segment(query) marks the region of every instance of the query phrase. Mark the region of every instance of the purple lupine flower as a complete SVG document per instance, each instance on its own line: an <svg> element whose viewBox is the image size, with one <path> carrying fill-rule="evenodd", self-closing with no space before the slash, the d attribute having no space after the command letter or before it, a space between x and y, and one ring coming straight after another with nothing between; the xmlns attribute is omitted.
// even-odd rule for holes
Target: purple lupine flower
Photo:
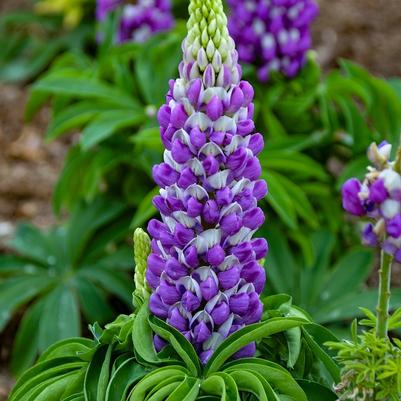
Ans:
<svg viewBox="0 0 401 401"><path fill-rule="evenodd" d="M124 0L97 0L96 9L96 17L98 21L103 21L106 17L106 16L120 5L122 4Z"/></svg>
<svg viewBox="0 0 401 401"><path fill-rule="evenodd" d="M318 13L318 7L314 0L227 0L231 10L229 21L230 32L237 44L240 60L249 63L255 63L258 67L258 76L261 81L268 81L271 71L279 71L289 78L294 77L306 62L306 54L311 46L311 37L310 26Z"/></svg>
<svg viewBox="0 0 401 401"><path fill-rule="evenodd" d="M121 7L121 14L116 41L122 43L129 41L139 42L143 42L156 33L169 30L174 26L174 18L172 14L170 0L139 0L131 4L126 4L127 2L123 0L97 0L97 20L102 21L106 18L107 14L115 10L116 8Z"/></svg>
<svg viewBox="0 0 401 401"><path fill-rule="evenodd" d="M367 218L371 221L365 225L362 234L363 243L368 246L375 247L380 245L384 251L394 256L397 261L401 262L401 176L398 170L396 170L396 163L390 161L391 147L386 141L379 145L373 144L369 147L368 156L374 166L370 166L363 182L356 179L352 178L345 182L342 188L342 192L343 206L346 211L354 215Z"/></svg>
<svg viewBox="0 0 401 401"><path fill-rule="evenodd" d="M191 0L187 36L183 43L183 60L179 66L180 78L171 81L166 104L161 107L158 114L162 141L165 147L164 162L154 167L153 178L161 188L153 203L161 213L162 221L154 220L149 221L148 230L152 237L152 252L148 260L147 281L152 290L149 306L152 313L181 331L196 348L203 363L209 359L218 345L230 334L248 324L258 322L262 314L262 305L259 296L263 289L266 277L264 268L257 262L266 255L268 247L265 239L253 239L253 234L264 223L264 215L256 202L267 194L267 184L259 178L261 170L257 156L263 147L263 136L254 132L253 113L253 88L249 83L241 80L241 71L234 43L228 33L227 22L220 0L209 1ZM255 351L255 344L250 344L238 353L238 357L252 355ZM160 350L160 339L155 339L155 345Z"/></svg>

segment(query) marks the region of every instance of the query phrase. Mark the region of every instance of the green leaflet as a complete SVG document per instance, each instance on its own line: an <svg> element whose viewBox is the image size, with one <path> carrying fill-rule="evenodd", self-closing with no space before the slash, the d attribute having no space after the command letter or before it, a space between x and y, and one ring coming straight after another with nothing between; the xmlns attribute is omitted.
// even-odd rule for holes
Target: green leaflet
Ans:
<svg viewBox="0 0 401 401"><path fill-rule="evenodd" d="M189 371L196 377L201 374L202 369L199 358L195 350L190 342L177 330L154 316L150 316L149 320L150 326L155 333L169 342L184 362Z"/></svg>
<svg viewBox="0 0 401 401"><path fill-rule="evenodd" d="M131 401L140 401L144 400L149 392L152 391L153 387L165 380L169 380L173 377L173 386L178 386L179 382L174 380L182 380L186 377L187 373L186 369L180 366L170 366L166 367L160 368L150 373L143 378L135 387L131 393L129 399Z"/></svg>
<svg viewBox="0 0 401 401"><path fill-rule="evenodd" d="M202 384L202 392L211 395L216 395L220 397L221 401L240 401L239 390L236 382L232 376L224 372L216 372L205 379Z"/></svg>
<svg viewBox="0 0 401 401"><path fill-rule="evenodd" d="M85 401L105 401L106 391L110 373L110 367L113 345L103 346L98 348L89 365L85 378L84 387Z"/></svg>
<svg viewBox="0 0 401 401"><path fill-rule="evenodd" d="M218 370L232 355L243 347L252 342L277 333L285 331L292 328L301 326L307 322L306 320L297 318L274 318L267 321L250 325L230 335L216 350L205 367L205 373L209 374Z"/></svg>
<svg viewBox="0 0 401 401"><path fill-rule="evenodd" d="M228 364L224 371L232 375L233 372L246 370L251 372L255 372L261 375L269 384L274 390L281 394L286 395L296 400L308 401L305 394L287 370L283 368L279 365L259 358L250 358L248 359L239 360Z"/></svg>
<svg viewBox="0 0 401 401"><path fill-rule="evenodd" d="M112 375L108 384L106 392L106 401L124 401L128 395L128 391L130 387L144 376L147 372L144 367L136 362L135 358L131 357L121 364Z"/></svg>

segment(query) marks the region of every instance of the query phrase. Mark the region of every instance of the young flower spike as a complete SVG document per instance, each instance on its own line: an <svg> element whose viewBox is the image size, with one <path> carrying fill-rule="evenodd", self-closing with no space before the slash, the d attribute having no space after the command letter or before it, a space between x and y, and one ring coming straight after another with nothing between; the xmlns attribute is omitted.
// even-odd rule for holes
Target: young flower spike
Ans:
<svg viewBox="0 0 401 401"><path fill-rule="evenodd" d="M369 147L368 156L373 165L369 167L363 183L355 178L349 179L343 186L342 190L343 206L345 210L354 215L369 218L370 222L366 224L362 234L363 241L366 245L374 247L380 245L384 252L394 257L399 262L401 262L401 177L399 169L399 161L393 162L390 161L391 145L386 142L382 142L378 147L375 143Z"/></svg>
<svg viewBox="0 0 401 401"><path fill-rule="evenodd" d="M165 31L171 29L174 24L174 19L171 10L171 5L170 0L138 0L132 4L125 4L125 0L97 0L97 19L101 21L105 19L108 13L121 6L121 14L117 39L119 43L130 41L139 42L144 42L155 33Z"/></svg>
<svg viewBox="0 0 401 401"><path fill-rule="evenodd" d="M239 56L242 61L249 63L256 63L259 67L258 76L261 81L268 81L271 71L279 71L289 78L294 77L303 66L306 59L306 53L311 46L311 40L310 25L317 15L318 7L314 0L227 0L231 10L229 25L230 32L238 46Z"/></svg>
<svg viewBox="0 0 401 401"><path fill-rule="evenodd" d="M151 312L181 331L197 350L203 363L208 360L218 345L228 336L245 325L259 321L262 314L262 304L259 297L265 283L265 271L258 261L266 255L268 246L264 239L253 239L253 233L264 223L264 215L256 202L267 194L266 182L259 179L261 168L257 156L263 147L263 136L254 132L253 111L253 88L247 81L241 81L241 70L234 42L229 34L221 0L190 0L188 34L183 43L183 60L179 67L180 78L171 81L165 104L159 110L158 117L161 128L161 137L165 147L164 162L154 167L153 178L162 189L152 202L161 213L162 221L152 219L147 227L152 240L146 275L152 293L149 304ZM254 355L255 344L250 344L238 353L238 357ZM156 335L154 344L158 350L164 345Z"/></svg>
<svg viewBox="0 0 401 401"><path fill-rule="evenodd" d="M138 298L142 300L149 298L150 290L147 284L145 276L146 272L147 264L147 259L151 251L150 243L150 239L148 235L140 228L135 230L133 241L134 245L135 265L135 271L134 280L135 284L134 299Z"/></svg>

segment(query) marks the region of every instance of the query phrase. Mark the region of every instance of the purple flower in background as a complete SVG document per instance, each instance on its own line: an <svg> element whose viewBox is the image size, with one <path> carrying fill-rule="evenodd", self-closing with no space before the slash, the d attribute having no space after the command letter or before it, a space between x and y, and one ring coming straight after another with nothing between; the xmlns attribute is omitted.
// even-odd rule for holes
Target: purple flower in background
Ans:
<svg viewBox="0 0 401 401"><path fill-rule="evenodd" d="M345 182L342 188L342 192L343 206L346 211L354 215L370 219L370 221L364 228L362 235L362 240L365 245L375 247L380 244L384 251L394 256L398 262L401 262L401 174L394 168L399 164L390 161L391 146L386 141L378 146L374 143L369 147L368 156L374 166L370 166L363 182L356 179L352 178Z"/></svg>
<svg viewBox="0 0 401 401"><path fill-rule="evenodd" d="M229 36L221 0L207 2L191 0L187 37L182 44L184 57L179 67L180 77L171 81L165 104L159 110L158 117L161 128L161 137L165 147L164 162L154 167L153 178L161 188L153 203L161 213L162 221L152 219L147 227L152 239L152 252L148 259L147 280L153 292L149 304L151 312L181 331L197 350L203 363L209 359L215 349L227 336L248 324L258 322L262 314L262 304L259 297L265 283L265 270L258 261L266 255L269 246L264 239L254 239L253 234L264 223L264 215L256 202L267 194L266 182L259 179L261 168L257 155L263 150L263 136L254 132L253 111L253 87L247 82L241 80L241 71L233 39ZM254 355L256 344L250 344L237 354L242 357ZM155 345L160 350L161 342L156 337Z"/></svg>
<svg viewBox="0 0 401 401"><path fill-rule="evenodd" d="M120 5L122 4L124 0L97 0L96 15L97 20L99 21L103 21L106 17L106 16Z"/></svg>
<svg viewBox="0 0 401 401"><path fill-rule="evenodd" d="M227 0L231 10L229 21L229 30L237 45L240 59L245 62L257 64L258 68L258 76L261 81L268 81L271 71L281 71L286 77L293 78L305 64L307 51L311 48L311 39L310 26L318 13L318 7L314 0Z"/></svg>
<svg viewBox="0 0 401 401"><path fill-rule="evenodd" d="M100 21L104 20L108 13L114 11L116 8L121 7L121 14L117 36L117 41L121 43L129 41L139 42L143 42L156 33L171 29L174 25L174 18L171 11L171 5L170 0L139 0L131 4L123 0L97 0L97 19Z"/></svg>

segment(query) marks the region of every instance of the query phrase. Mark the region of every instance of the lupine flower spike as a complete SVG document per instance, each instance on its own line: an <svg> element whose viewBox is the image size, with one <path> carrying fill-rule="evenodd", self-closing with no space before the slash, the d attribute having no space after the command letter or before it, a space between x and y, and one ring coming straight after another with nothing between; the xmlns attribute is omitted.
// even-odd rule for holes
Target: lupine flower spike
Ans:
<svg viewBox="0 0 401 401"><path fill-rule="evenodd" d="M375 143L371 145L368 151L369 160L374 164L370 167L362 183L357 178L351 178L342 187L343 207L350 213L357 216L369 218L370 222L365 225L362 235L363 241L366 245L374 247L379 246L388 254L394 256L397 261L401 263L401 179L399 161L390 161L391 145L386 142L382 142L378 147Z"/></svg>
<svg viewBox="0 0 401 401"><path fill-rule="evenodd" d="M252 239L254 232L264 223L264 215L256 202L267 194L266 182L259 179L261 167L257 156L264 146L262 134L254 133L253 110L253 88L249 83L241 80L241 70L234 42L229 34L221 0L191 0L189 10L188 34L183 43L183 60L179 67L180 78L170 81L166 102L158 112L162 141L165 147L164 162L154 167L153 176L160 188L160 194L153 199L153 204L161 212L162 221L152 219L148 226L152 241L146 276L152 291L149 304L151 313L177 328L195 346L203 363L208 360L218 345L228 336L245 325L259 321L262 314L262 304L259 298L265 283L265 271L258 261L266 255L268 247L265 239ZM256 350L253 342L239 352L237 356L252 356ZM155 346L159 350L164 346L163 340L155 336Z"/></svg>
<svg viewBox="0 0 401 401"><path fill-rule="evenodd" d="M171 10L171 5L170 0L139 0L132 4L127 4L122 0L97 0L97 18L100 22L105 19L108 13L114 10L120 6L122 6L121 16L117 38L118 43L130 41L139 42L144 42L155 33L170 30L174 24L174 19Z"/></svg>
<svg viewBox="0 0 401 401"><path fill-rule="evenodd" d="M311 40L310 25L318 13L318 7L314 0L227 0L231 10L229 22L230 32L237 44L241 61L258 65L258 76L261 81L267 81L272 71L279 71L289 78L294 77L303 66L306 60L306 52L311 48Z"/></svg>

